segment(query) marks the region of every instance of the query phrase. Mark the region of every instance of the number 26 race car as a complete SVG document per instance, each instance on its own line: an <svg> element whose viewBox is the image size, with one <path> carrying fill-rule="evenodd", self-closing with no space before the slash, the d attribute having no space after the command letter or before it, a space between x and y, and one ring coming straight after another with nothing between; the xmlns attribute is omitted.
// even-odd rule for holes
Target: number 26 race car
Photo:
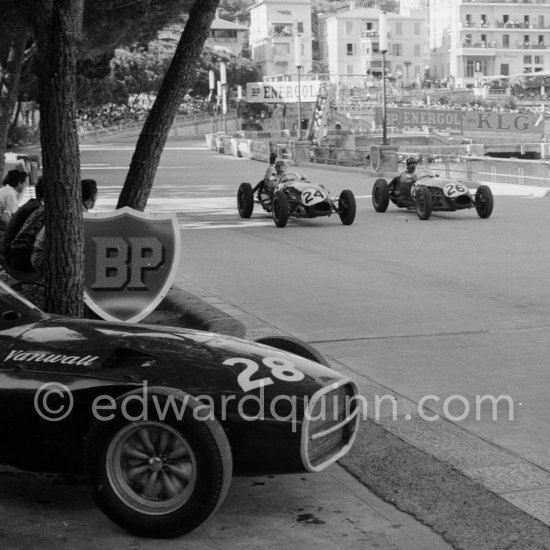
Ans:
<svg viewBox="0 0 550 550"><path fill-rule="evenodd" d="M343 225L351 225L355 219L356 213L356 203L354 193L350 190L343 190L338 197L332 197L324 186L311 183L305 176L294 173L288 173L283 175L271 194L264 190L263 181L259 182L254 188L250 183L240 183L237 195L237 203L239 214L242 218L250 218L253 212L255 202L259 203L265 211L271 213L276 227L285 227L290 216L298 218L312 218L331 215L337 213Z"/></svg>
<svg viewBox="0 0 550 550"><path fill-rule="evenodd" d="M374 184L372 192L372 200L375 211L382 213L386 211L390 201L398 207L415 210L420 220L428 220L434 211L454 211L475 208L480 218L487 218L492 214L494 202L491 190L487 185L479 185L474 195L470 190L467 182L462 180L442 177L431 174L425 174L419 173L417 180L408 187L399 179L403 176L395 176L389 183L384 179L377 179Z"/></svg>
<svg viewBox="0 0 550 550"><path fill-rule="evenodd" d="M46 314L0 280L0 438L0 464L37 472L85 472L96 504L112 521L135 535L160 538L175 537L195 529L215 512L227 494L233 474L266 474L318 472L342 457L352 446L359 422L358 385L328 367L326 359L309 345L290 337L265 337L255 342L217 334L180 328L69 318Z"/></svg>

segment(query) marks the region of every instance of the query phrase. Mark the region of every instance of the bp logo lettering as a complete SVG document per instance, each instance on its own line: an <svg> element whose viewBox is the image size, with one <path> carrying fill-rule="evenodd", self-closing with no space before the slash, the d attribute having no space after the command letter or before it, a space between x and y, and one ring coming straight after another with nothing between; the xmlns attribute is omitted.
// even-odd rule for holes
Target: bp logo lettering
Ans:
<svg viewBox="0 0 550 550"><path fill-rule="evenodd" d="M111 212L85 213L84 218L85 252L85 302L94 312L104 319L120 321L138 322L152 312L166 295L173 281L179 264L180 236L176 215L144 213L126 207Z"/></svg>

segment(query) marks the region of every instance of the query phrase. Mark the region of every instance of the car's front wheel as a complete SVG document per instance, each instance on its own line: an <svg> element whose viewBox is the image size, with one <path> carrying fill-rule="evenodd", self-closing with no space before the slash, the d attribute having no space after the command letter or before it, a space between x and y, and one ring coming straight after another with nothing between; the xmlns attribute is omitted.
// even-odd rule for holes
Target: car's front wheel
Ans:
<svg viewBox="0 0 550 550"><path fill-rule="evenodd" d="M253 189L250 183L245 182L240 184L237 195L237 205L239 214L241 218L250 218L252 214L254 205L254 198Z"/></svg>
<svg viewBox="0 0 550 550"><path fill-rule="evenodd" d="M351 225L354 221L356 214L356 204L355 197L352 191L348 190L344 190L339 194L338 209L338 214L343 225Z"/></svg>
<svg viewBox="0 0 550 550"><path fill-rule="evenodd" d="M212 515L226 496L231 481L232 469L231 450L224 430L205 405L186 393L168 388L152 387L145 391L141 389L123 395L116 399L116 406L109 410L111 418L104 420L96 419L89 432L86 443L85 464L94 498L100 509L115 523L137 536L160 538L176 537L195 529Z"/></svg>
<svg viewBox="0 0 550 550"><path fill-rule="evenodd" d="M275 223L277 227L285 227L287 224L289 216L289 206L287 197L283 191L276 191L273 198L272 205L272 216Z"/></svg>
<svg viewBox="0 0 550 550"><path fill-rule="evenodd" d="M475 200L475 204L476 210L480 218L489 218L492 213L493 209L494 203L493 195L491 190L488 186L484 185L480 185L476 191Z"/></svg>
<svg viewBox="0 0 550 550"><path fill-rule="evenodd" d="M415 206L417 214L420 220L427 220L430 218L432 211L432 201L431 192L428 187L421 185L422 186L417 186L415 194Z"/></svg>
<svg viewBox="0 0 550 550"><path fill-rule="evenodd" d="M377 179L374 184L372 192L372 200L373 206L376 212L383 213L387 210L389 204L390 196L390 192L388 183L383 179Z"/></svg>

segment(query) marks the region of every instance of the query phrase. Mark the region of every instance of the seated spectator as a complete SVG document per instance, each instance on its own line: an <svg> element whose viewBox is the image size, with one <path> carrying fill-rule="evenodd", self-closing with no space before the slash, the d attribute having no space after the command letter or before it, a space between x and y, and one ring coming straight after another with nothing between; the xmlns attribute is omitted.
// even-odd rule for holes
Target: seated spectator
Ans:
<svg viewBox="0 0 550 550"><path fill-rule="evenodd" d="M45 239L45 226L43 226L38 233L34 242L30 258L31 267L37 271L42 271L44 263ZM96 180L90 179L84 179L81 181L82 189L82 208L84 212L88 211L94 207L98 193Z"/></svg>
<svg viewBox="0 0 550 550"><path fill-rule="evenodd" d="M0 189L0 229L3 233L5 230L9 221L18 208L18 202L25 186L27 175L24 171L15 169L9 171L3 181L3 185Z"/></svg>
<svg viewBox="0 0 550 550"><path fill-rule="evenodd" d="M3 251L6 258L10 263L10 248L12 242L23 226L28 217L38 208L44 204L44 188L43 177L40 176L35 187L35 198L30 199L18 209L9 221L4 236Z"/></svg>

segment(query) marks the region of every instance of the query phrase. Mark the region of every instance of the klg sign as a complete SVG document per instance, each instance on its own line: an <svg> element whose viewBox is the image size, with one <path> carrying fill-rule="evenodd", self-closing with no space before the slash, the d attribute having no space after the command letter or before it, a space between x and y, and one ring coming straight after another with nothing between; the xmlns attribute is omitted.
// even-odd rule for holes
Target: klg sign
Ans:
<svg viewBox="0 0 550 550"><path fill-rule="evenodd" d="M179 263L180 241L180 234L175 214L155 214L139 212L126 207L112 212L84 213L85 257L85 302L94 312L104 319L110 320L138 322L152 312L166 295L173 281Z"/></svg>

